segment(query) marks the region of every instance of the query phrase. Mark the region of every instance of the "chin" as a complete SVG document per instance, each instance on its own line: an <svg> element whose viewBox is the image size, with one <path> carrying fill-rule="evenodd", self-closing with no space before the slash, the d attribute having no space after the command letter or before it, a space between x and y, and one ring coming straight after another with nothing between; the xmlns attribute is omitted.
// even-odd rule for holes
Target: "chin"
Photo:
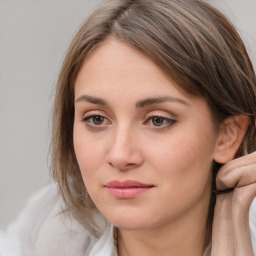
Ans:
<svg viewBox="0 0 256 256"><path fill-rule="evenodd" d="M138 209L136 209L136 211L129 210L125 209L127 210L113 210L107 213L103 211L103 214L107 220L111 223L116 227L120 229L133 230L142 230L150 228L156 225L158 221L144 211L138 211Z"/></svg>
<svg viewBox="0 0 256 256"><path fill-rule="evenodd" d="M121 221L119 220L111 222L113 225L119 229L128 230L141 230L150 229L148 228L152 227L152 223L145 223L145 221L141 222L138 221L134 221L134 219L132 220L123 220Z"/></svg>

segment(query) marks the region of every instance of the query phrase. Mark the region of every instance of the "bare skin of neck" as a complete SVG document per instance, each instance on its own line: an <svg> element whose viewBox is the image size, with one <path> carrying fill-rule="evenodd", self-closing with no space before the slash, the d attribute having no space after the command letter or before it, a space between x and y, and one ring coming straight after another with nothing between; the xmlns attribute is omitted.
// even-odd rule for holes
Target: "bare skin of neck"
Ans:
<svg viewBox="0 0 256 256"><path fill-rule="evenodd" d="M160 227L142 230L130 230L118 229L117 243L118 245L118 256L155 256L159 255L164 256L202 256L204 252L204 244L206 225L208 210L208 205L200 205L194 208L191 212L187 212L183 215L168 224L165 224Z"/></svg>

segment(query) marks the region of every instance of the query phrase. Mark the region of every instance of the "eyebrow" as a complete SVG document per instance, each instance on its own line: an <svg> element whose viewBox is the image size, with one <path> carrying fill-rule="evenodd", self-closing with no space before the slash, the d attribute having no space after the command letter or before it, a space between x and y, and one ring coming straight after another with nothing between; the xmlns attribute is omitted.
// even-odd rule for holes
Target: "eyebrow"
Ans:
<svg viewBox="0 0 256 256"><path fill-rule="evenodd" d="M136 108L141 108L152 105L161 103L168 102L178 103L182 104L186 106L189 106L189 104L185 101L182 99L174 97L168 96L164 96L162 97L154 97L141 100L137 102L136 103ZM100 105L105 106L109 105L105 99L99 98L87 95L83 95L81 96L74 101L77 102L81 102L85 101L96 105Z"/></svg>
<svg viewBox="0 0 256 256"><path fill-rule="evenodd" d="M100 105L104 105L102 106L108 105L107 101L106 101L103 99L99 98L86 95L83 95L81 96L74 101L76 102L80 102L85 101L93 104Z"/></svg>
<svg viewBox="0 0 256 256"><path fill-rule="evenodd" d="M148 98L137 102L136 104L136 108L142 108L150 105L162 103L167 102L179 103L188 106L189 104L187 102L182 99L180 99L175 97L167 96L163 96L165 97L160 97Z"/></svg>

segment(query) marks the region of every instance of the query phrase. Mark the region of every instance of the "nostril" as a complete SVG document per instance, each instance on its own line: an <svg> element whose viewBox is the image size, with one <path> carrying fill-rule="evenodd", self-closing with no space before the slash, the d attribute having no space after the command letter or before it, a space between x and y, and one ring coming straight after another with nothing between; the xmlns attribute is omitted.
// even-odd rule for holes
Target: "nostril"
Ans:
<svg viewBox="0 0 256 256"><path fill-rule="evenodd" d="M109 165L113 167L114 167L112 163L110 162L108 162Z"/></svg>

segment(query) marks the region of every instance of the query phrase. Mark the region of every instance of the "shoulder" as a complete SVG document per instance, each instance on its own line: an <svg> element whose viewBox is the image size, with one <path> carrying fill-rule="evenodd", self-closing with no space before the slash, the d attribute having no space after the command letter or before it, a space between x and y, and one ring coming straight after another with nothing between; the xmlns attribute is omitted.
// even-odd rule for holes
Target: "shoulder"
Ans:
<svg viewBox="0 0 256 256"><path fill-rule="evenodd" d="M20 241L21 255L46 256L46 255L65 256L63 255L74 256L87 255L97 240L93 235L73 218L71 214L64 210L64 204L55 185L51 185L37 192L29 201L17 220L12 224L10 226L8 230L8 235L17 239L15 240Z"/></svg>

